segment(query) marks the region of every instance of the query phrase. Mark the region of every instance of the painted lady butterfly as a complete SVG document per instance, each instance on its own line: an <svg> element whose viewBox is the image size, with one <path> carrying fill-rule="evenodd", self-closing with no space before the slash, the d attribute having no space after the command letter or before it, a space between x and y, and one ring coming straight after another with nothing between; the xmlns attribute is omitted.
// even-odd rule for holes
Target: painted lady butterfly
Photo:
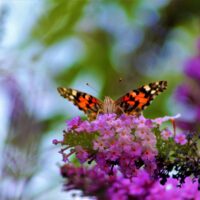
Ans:
<svg viewBox="0 0 200 200"><path fill-rule="evenodd" d="M81 110L83 110L90 120L92 120L96 118L100 113L115 113L120 114L125 113L129 115L137 115L148 106L157 95L164 91L167 87L167 81L160 81L152 83L145 85L137 89L129 91L129 92L115 101L111 99L112 98L106 96L103 102L89 94L76 90L69 88L60 87L57 89L61 96L62 96L72 102Z"/></svg>

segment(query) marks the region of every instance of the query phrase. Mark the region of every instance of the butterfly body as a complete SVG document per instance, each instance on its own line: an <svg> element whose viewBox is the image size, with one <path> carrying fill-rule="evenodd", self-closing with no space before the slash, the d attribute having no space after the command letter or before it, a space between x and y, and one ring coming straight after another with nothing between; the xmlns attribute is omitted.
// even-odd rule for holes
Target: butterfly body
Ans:
<svg viewBox="0 0 200 200"><path fill-rule="evenodd" d="M105 98L103 102L89 94L76 90L69 88L59 87L57 91L61 94L60 95L72 102L81 110L83 110L90 120L96 119L95 118L99 115L97 114L106 113L113 113L120 114L124 113L130 115L137 115L149 105L156 96L165 90L167 86L167 82L165 81L159 81L157 82L151 83L147 85L145 85L137 89L129 91L129 92L115 101L109 97L107 95Z"/></svg>
<svg viewBox="0 0 200 200"><path fill-rule="evenodd" d="M114 100L113 101L110 97L106 96L104 100L103 105L102 113L117 113L117 106Z"/></svg>

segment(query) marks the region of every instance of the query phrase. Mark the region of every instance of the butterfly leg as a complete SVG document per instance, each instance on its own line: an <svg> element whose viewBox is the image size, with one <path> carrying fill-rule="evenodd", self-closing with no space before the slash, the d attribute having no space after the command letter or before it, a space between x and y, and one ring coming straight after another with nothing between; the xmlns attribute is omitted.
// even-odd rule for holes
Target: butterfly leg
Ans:
<svg viewBox="0 0 200 200"><path fill-rule="evenodd" d="M116 109L118 111L117 114L121 114L132 115L136 115L134 116L139 117L141 115L141 111L140 110L136 111L138 110L135 110L130 113L125 112L123 108L119 106L117 106Z"/></svg>
<svg viewBox="0 0 200 200"><path fill-rule="evenodd" d="M103 112L100 108L97 112L97 118L99 114L103 114Z"/></svg>
<svg viewBox="0 0 200 200"><path fill-rule="evenodd" d="M122 107L118 106L116 107L117 113L118 114L126 114L123 109ZM121 112L118 112L119 111Z"/></svg>

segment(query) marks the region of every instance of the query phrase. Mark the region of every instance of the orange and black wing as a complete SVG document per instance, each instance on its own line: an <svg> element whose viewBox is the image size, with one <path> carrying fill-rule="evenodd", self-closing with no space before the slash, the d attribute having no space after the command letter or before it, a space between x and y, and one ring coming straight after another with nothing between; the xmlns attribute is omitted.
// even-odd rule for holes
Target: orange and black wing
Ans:
<svg viewBox="0 0 200 200"><path fill-rule="evenodd" d="M116 102L116 105L120 107L124 113L131 115L140 113L143 110L147 107L148 107L155 97L165 90L167 87L167 81L156 81L158 82L151 83L147 85L145 85L137 89L133 90L132 90L123 96L119 98Z"/></svg>
<svg viewBox="0 0 200 200"><path fill-rule="evenodd" d="M70 101L87 115L90 120L92 120L96 118L99 113L102 109L102 102L96 98L89 94L76 90L69 88L59 87L57 89L61 96L62 96Z"/></svg>

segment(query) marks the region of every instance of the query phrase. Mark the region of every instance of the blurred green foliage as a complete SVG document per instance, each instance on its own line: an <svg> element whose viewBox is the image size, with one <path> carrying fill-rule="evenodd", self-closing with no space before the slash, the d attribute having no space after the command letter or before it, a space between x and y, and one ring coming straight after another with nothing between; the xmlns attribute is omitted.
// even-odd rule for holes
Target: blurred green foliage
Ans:
<svg viewBox="0 0 200 200"><path fill-rule="evenodd" d="M54 0L51 0L47 5L47 9L39 19L36 24L34 28L32 33L33 37L37 38L37 39L41 40L41 42L47 46L52 45L66 37L73 34L73 29L77 22L81 19L83 10L86 5L88 1L89 0L78 0L72 1L60 0L59 2Z"/></svg>
<svg viewBox="0 0 200 200"><path fill-rule="evenodd" d="M90 134L83 132L84 133L68 132L64 132L64 141L62 145L66 145L71 147L78 146L82 147L87 150L89 151L93 150L93 142L98 135L98 133L94 134Z"/></svg>

